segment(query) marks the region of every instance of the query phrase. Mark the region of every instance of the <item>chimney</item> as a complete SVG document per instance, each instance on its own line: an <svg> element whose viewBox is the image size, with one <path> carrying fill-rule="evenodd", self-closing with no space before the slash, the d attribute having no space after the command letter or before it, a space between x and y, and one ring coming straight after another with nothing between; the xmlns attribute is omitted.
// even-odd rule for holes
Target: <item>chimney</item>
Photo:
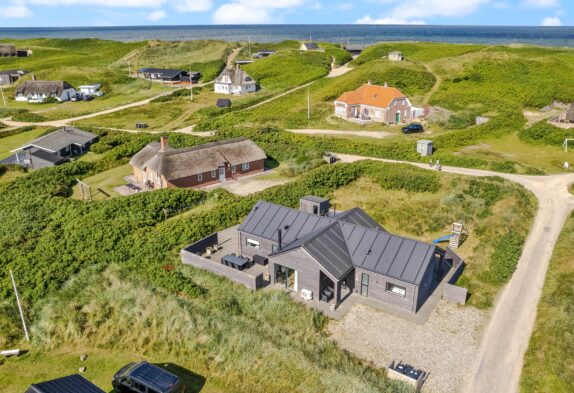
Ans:
<svg viewBox="0 0 574 393"><path fill-rule="evenodd" d="M388 82L385 82L384 85L384 87L388 87Z"/></svg>
<svg viewBox="0 0 574 393"><path fill-rule="evenodd" d="M280 229L278 229L278 250L279 252L282 248L282 230Z"/></svg>
<svg viewBox="0 0 574 393"><path fill-rule="evenodd" d="M32 73L31 76L31 78L34 82L36 79L35 74Z"/></svg>
<svg viewBox="0 0 574 393"><path fill-rule="evenodd" d="M372 81L369 79L367 83L367 85L372 85Z"/></svg>
<svg viewBox="0 0 574 393"><path fill-rule="evenodd" d="M163 135L160 139L160 151L165 151L168 146L168 137L164 136Z"/></svg>

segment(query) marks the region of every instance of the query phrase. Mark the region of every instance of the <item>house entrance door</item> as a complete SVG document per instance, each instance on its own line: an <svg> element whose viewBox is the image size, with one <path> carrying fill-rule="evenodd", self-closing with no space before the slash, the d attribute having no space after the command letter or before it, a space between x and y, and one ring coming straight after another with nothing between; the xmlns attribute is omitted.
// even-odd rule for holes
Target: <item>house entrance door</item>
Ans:
<svg viewBox="0 0 574 393"><path fill-rule="evenodd" d="M400 112L396 112L395 119L395 123L398 124L400 123L401 119Z"/></svg>
<svg viewBox="0 0 574 393"><path fill-rule="evenodd" d="M220 182L224 182L226 178L225 177L225 167L219 167L219 178Z"/></svg>

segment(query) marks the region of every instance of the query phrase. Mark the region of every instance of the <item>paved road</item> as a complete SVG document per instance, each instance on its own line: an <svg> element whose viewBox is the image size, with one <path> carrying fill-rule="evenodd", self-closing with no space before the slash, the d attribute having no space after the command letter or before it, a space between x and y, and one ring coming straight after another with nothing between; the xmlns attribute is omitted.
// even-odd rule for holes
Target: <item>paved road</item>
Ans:
<svg viewBox="0 0 574 393"><path fill-rule="evenodd" d="M574 174L546 176L529 176L497 173L489 171L442 166L443 172L474 176L499 176L522 185L535 194L538 199L539 206L532 229L528 237L516 270L508 284L503 288L495 303L491 319L483 338L477 363L472 371L472 376L469 380L466 389L467 393L518 393L520 376L522 369L524 355L527 349L535 322L537 307L540 299L547 270L556 242L568 216L574 208L574 196L568 192L568 186L574 182ZM350 162L368 158L359 156L336 154L344 162ZM427 164L412 164L425 169L430 169ZM399 161L379 160L389 162Z"/></svg>

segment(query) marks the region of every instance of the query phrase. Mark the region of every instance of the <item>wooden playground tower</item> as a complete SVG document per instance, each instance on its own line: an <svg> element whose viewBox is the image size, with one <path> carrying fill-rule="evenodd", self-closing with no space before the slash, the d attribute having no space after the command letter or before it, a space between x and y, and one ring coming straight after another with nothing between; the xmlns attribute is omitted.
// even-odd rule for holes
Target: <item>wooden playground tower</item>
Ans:
<svg viewBox="0 0 574 393"><path fill-rule="evenodd" d="M455 250L461 245L468 236L468 232L463 223L462 222L458 223L453 223L451 236L449 240L449 248Z"/></svg>

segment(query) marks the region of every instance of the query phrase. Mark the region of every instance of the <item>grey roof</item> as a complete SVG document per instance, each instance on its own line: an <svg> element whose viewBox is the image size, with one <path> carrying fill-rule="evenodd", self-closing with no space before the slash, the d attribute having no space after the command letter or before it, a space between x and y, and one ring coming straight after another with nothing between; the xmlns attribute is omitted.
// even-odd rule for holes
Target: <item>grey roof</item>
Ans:
<svg viewBox="0 0 574 393"><path fill-rule="evenodd" d="M30 155L32 159L37 158L51 163L55 165L58 165L64 163L68 161L69 160L65 158L47 151L39 149L36 149L30 153Z"/></svg>
<svg viewBox="0 0 574 393"><path fill-rule="evenodd" d="M282 229L282 249L271 255L276 255L298 249L303 249L310 253L327 271L337 279L341 278L353 267L358 267L405 282L419 285L437 246L390 234L380 227L376 222L360 209L356 208L349 211L328 217L318 216L267 202L259 201L239 227L240 231L272 241L278 242L278 230Z"/></svg>
<svg viewBox="0 0 574 393"><path fill-rule="evenodd" d="M257 82L251 78L246 72L239 68L227 68L222 71L220 75L216 78L215 83L220 84L230 84L236 86L240 86L254 84ZM223 77L228 76L232 83L223 82Z"/></svg>
<svg viewBox="0 0 574 393"><path fill-rule="evenodd" d="M32 81L27 81L18 87L16 91L16 95L22 95L26 96L32 94L40 94L53 95L60 96L64 90L71 89L76 89L71 85L64 81L44 81L34 80Z"/></svg>
<svg viewBox="0 0 574 393"><path fill-rule="evenodd" d="M571 121L569 122L574 122L574 103L571 103L568 110L566 113L566 120Z"/></svg>
<svg viewBox="0 0 574 393"><path fill-rule="evenodd" d="M95 134L91 133L72 127L66 127L46 135L42 136L27 143L16 150L19 150L34 147L51 152L56 153L70 145L74 145L83 146L95 140L98 136Z"/></svg>
<svg viewBox="0 0 574 393"><path fill-rule="evenodd" d="M328 201L328 199L326 198L316 196L312 195L308 195L301 198L303 200L312 201L310 202L320 203Z"/></svg>
<svg viewBox="0 0 574 393"><path fill-rule="evenodd" d="M218 100L217 98L216 105L218 107L230 107L231 105L232 104L230 99L226 99L220 98Z"/></svg>
<svg viewBox="0 0 574 393"><path fill-rule="evenodd" d="M150 68L142 68L138 70L138 72L143 73L149 73L158 74L166 78L172 78L177 76L181 74L187 74L188 72L184 70L172 69Z"/></svg>
<svg viewBox="0 0 574 393"><path fill-rule="evenodd" d="M20 76L24 75L28 73L28 71L20 69L13 69L9 70L2 70L0 71L0 75L16 75Z"/></svg>
<svg viewBox="0 0 574 393"><path fill-rule="evenodd" d="M161 151L160 144L156 142L148 144L144 149L134 155L130 161L131 165L140 169L147 168L166 177L167 180L175 180L215 170L223 163L234 165L266 159L266 154L260 147L250 140L245 138L236 138L223 141L209 143L193 147L178 149L167 147L165 151Z"/></svg>
<svg viewBox="0 0 574 393"><path fill-rule="evenodd" d="M78 374L68 376L44 382L33 384L26 390L26 393L105 393L104 391L82 376Z"/></svg>
<svg viewBox="0 0 574 393"><path fill-rule="evenodd" d="M309 42L307 43L303 43L307 50L315 50L319 49L319 47L317 43L313 42Z"/></svg>

